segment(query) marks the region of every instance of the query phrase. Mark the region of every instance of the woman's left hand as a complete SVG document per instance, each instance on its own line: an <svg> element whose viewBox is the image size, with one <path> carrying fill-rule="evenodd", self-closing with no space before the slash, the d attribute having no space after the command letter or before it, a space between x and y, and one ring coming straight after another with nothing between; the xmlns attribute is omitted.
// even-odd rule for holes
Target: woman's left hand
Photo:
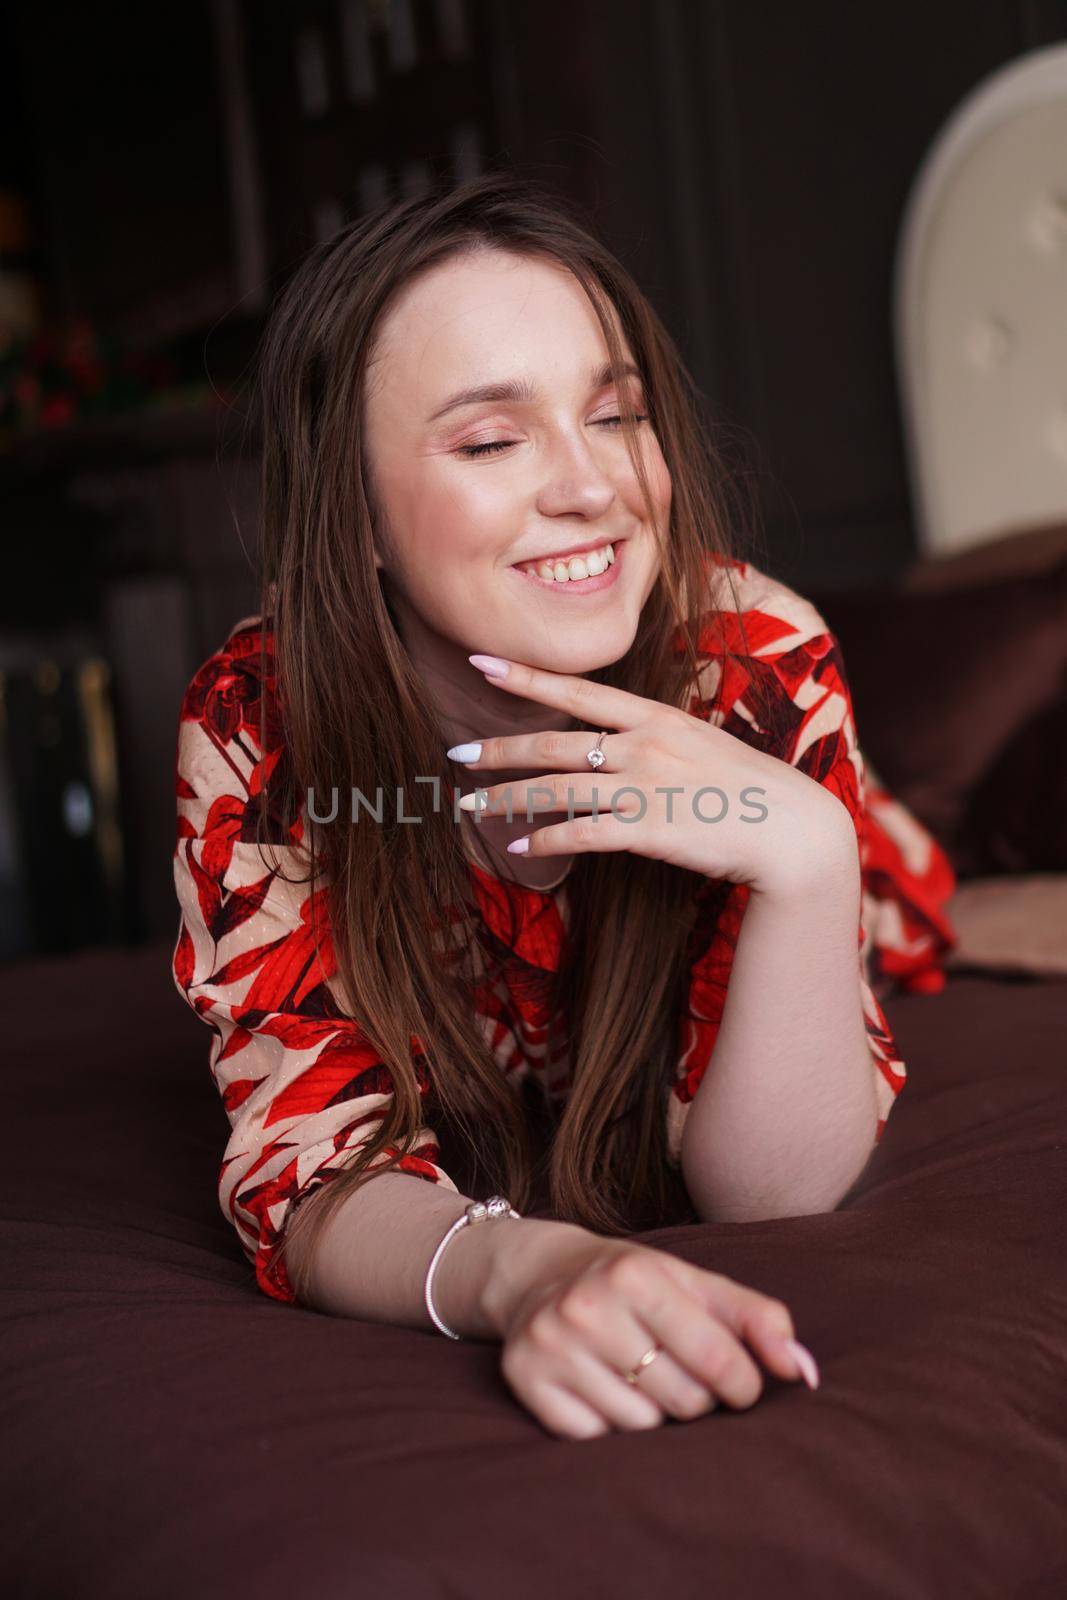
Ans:
<svg viewBox="0 0 1067 1600"><path fill-rule="evenodd" d="M506 676L485 675L492 686L551 707L608 732L601 744L605 764L595 771L586 759L598 736L587 731L549 731L482 739L479 760L463 763L473 771L546 769L543 776L482 788L459 803L482 814L507 814L532 821L540 814L565 812L568 818L527 834L529 856L549 856L596 851L630 851L708 876L746 884L760 892L813 883L829 856L838 861L857 854L855 829L848 809L833 793L795 767L682 710L583 678L510 662Z"/></svg>

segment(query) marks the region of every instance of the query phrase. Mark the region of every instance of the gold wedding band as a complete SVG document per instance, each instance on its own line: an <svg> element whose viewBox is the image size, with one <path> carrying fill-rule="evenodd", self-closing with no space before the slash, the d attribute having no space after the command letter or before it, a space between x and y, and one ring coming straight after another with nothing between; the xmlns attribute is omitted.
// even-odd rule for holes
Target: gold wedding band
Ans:
<svg viewBox="0 0 1067 1600"><path fill-rule="evenodd" d="M634 1368L624 1374L626 1381L631 1385L635 1384L640 1373L663 1349L661 1344L655 1343L644 1354Z"/></svg>

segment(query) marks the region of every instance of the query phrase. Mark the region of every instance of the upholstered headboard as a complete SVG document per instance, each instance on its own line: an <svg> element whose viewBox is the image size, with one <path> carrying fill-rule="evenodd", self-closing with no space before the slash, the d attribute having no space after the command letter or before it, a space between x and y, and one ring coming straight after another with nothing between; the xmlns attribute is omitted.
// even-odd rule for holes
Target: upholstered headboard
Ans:
<svg viewBox="0 0 1067 1600"><path fill-rule="evenodd" d="M905 209L897 253L894 292L896 360L919 545L925 556L947 555L993 541L1008 531L1067 520L1067 50L1067 44L1026 54L985 80L960 105L933 144L917 175Z"/></svg>

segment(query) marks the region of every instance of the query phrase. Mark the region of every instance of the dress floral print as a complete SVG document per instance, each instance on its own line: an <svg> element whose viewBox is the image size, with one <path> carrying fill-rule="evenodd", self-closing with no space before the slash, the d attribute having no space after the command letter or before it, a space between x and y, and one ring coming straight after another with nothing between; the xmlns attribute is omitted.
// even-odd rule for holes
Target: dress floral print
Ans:
<svg viewBox="0 0 1067 1600"><path fill-rule="evenodd" d="M280 727L260 724L261 646L271 672L273 637L256 616L242 621L197 671L182 698L176 758L177 835L173 866L180 916L171 970L179 992L211 1030L210 1068L231 1127L218 1178L218 1197L264 1294L287 1303L296 1298L283 1261L275 1258L294 1205L341 1172L382 1121L393 1092L388 1071L342 1002L322 887L312 899L295 851L303 836L303 816L271 837L283 842L260 851L253 801L286 753ZM878 1096L880 1137L906 1075L880 1002L893 990L937 991L946 982L941 959L956 939L945 909L956 883L951 865L938 843L886 789L861 753L840 646L811 602L749 563L731 560L733 587L744 618L744 634L727 610L727 679L717 700L723 658L709 626L690 712L789 762L839 796L855 822L862 888L856 971ZM546 997L566 937L568 880L549 892L502 882L471 861L472 903L497 960L495 979L475 987L477 1017L502 1072L517 1086L532 1075L550 1101L560 1104L568 1093L567 1065L551 1052ZM682 1007L676 1074L663 1105L668 1151L677 1165L685 1116L712 1056L749 890L722 880L706 880L696 891L687 1003ZM431 1126L395 1168L456 1190ZM432 1086L424 1059L414 1058L424 1101ZM761 724L753 707L769 703L776 713ZM453 918L450 938L469 932ZM388 1146L374 1164L397 1152Z"/></svg>

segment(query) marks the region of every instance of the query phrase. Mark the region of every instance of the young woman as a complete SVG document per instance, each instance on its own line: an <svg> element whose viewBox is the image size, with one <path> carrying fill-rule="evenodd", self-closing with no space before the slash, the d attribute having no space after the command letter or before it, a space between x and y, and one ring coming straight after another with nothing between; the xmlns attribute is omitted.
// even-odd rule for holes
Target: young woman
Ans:
<svg viewBox="0 0 1067 1600"><path fill-rule="evenodd" d="M936 970L952 873L932 840L908 817L909 865L883 828L877 894L863 876L874 820L840 649L813 605L736 553L722 471L697 396L664 327L622 266L560 199L514 176L498 175L407 201L350 225L309 254L274 306L258 366L264 453L262 604L197 671L180 710L176 879L182 919L173 964L178 988L213 1031L211 1068L233 1128L220 1171L220 1199L267 1295L331 1312L501 1341L503 1373L517 1397L553 1433L574 1439L754 1404L765 1379L819 1381L784 1303L629 1237L672 1222L780 1217L834 1208L864 1169L905 1076L872 983L871 956L898 979ZM886 904L882 945L863 924Z"/></svg>

